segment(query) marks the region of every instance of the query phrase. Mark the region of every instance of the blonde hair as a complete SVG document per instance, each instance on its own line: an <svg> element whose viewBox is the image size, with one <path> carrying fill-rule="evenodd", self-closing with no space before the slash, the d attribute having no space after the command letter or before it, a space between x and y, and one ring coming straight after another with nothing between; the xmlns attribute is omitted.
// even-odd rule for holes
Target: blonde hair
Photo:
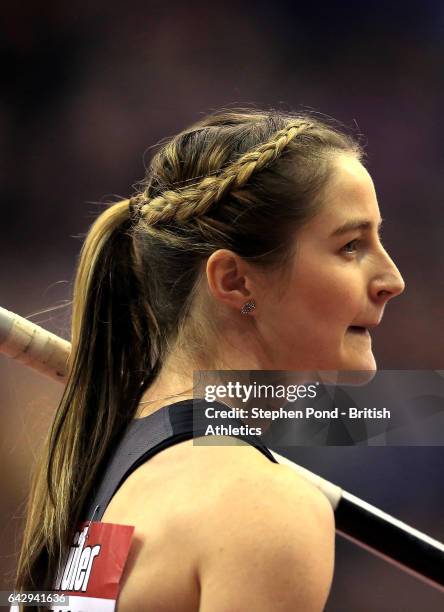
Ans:
<svg viewBox="0 0 444 612"><path fill-rule="evenodd" d="M285 113L273 110L231 109L210 114L164 143L151 161L146 177L132 197L110 205L94 222L82 247L74 286L72 320L72 346L68 380L38 464L29 501L25 531L17 571L16 590L51 588L55 573L86 506L93 487L120 437L136 412L141 395L155 380L171 348L185 333L192 344L194 330L189 319L202 270L202 264L216 249L227 248L259 266L284 269L294 242L294 232L315 215L322 203L322 193L333 171L332 157L341 152L363 159L363 152L358 142L331 120L321 120L312 114Z"/></svg>

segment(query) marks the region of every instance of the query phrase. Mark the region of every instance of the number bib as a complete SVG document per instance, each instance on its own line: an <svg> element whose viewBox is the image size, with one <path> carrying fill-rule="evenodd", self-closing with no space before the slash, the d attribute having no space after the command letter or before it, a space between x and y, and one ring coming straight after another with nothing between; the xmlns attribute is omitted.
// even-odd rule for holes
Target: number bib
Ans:
<svg viewBox="0 0 444 612"><path fill-rule="evenodd" d="M114 612L124 567L126 562L135 526L98 522L83 522L75 535L73 543L70 549L64 564L60 569L53 587L54 591L53 604L47 604L49 609L55 612ZM57 595L63 594L69 597L69 605L57 605ZM18 605L10 606L10 612L18 612Z"/></svg>
<svg viewBox="0 0 444 612"><path fill-rule="evenodd" d="M49 609L59 612L114 612L120 584L135 526L96 522L82 524L76 534L65 565L58 574L54 590L64 592L69 598L69 607L64 607L53 606Z"/></svg>

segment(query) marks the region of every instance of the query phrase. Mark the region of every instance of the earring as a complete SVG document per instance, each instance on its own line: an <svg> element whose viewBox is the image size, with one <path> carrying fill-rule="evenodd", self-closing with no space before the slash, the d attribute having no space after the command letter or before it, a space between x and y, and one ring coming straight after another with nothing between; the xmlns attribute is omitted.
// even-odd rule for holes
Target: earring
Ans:
<svg viewBox="0 0 444 612"><path fill-rule="evenodd" d="M246 315L248 314L256 308L256 304L254 300L252 299L251 299L243 305L243 306L240 310L241 314Z"/></svg>

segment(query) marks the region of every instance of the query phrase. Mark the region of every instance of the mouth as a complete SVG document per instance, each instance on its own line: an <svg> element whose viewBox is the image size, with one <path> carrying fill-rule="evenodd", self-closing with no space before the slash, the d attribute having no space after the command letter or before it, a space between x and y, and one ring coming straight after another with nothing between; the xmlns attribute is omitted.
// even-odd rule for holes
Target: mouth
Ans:
<svg viewBox="0 0 444 612"><path fill-rule="evenodd" d="M380 324L382 317L380 317L377 321L371 322L366 322L362 325L352 325L347 328L347 332L357 337L371 338L370 330L376 327Z"/></svg>
<svg viewBox="0 0 444 612"><path fill-rule="evenodd" d="M369 335L369 332L367 327L361 326L349 326L347 329L347 331L355 334L362 335Z"/></svg>

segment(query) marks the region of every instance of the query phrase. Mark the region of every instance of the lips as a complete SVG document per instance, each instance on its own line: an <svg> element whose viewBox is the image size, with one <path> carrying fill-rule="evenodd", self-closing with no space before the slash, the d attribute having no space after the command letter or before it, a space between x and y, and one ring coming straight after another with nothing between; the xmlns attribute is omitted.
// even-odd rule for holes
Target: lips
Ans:
<svg viewBox="0 0 444 612"><path fill-rule="evenodd" d="M364 333L369 330L376 327L380 324L382 317L382 315L377 321L371 322L364 322L352 325L347 328L347 331L351 331L355 333Z"/></svg>
<svg viewBox="0 0 444 612"><path fill-rule="evenodd" d="M348 329L348 331L353 332L351 333L363 334L367 333L368 331L367 327L361 326L350 326Z"/></svg>

